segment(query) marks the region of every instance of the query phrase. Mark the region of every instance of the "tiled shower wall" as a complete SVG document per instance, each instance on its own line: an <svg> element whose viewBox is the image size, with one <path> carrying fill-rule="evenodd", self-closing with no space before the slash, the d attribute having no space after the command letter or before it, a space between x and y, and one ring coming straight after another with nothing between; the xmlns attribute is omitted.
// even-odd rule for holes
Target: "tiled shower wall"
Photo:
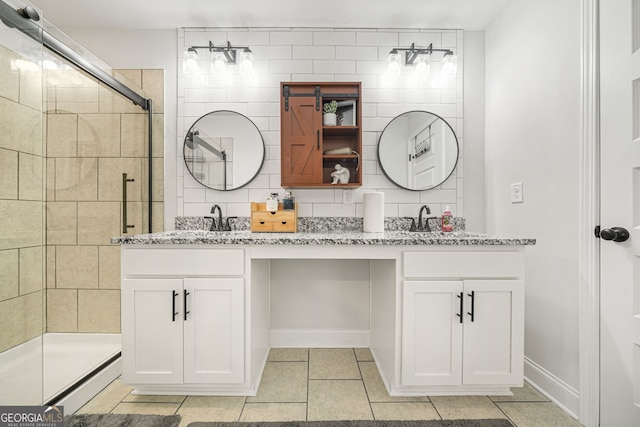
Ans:
<svg viewBox="0 0 640 427"><path fill-rule="evenodd" d="M442 186L426 191L411 191L398 188L384 176L377 163L377 142L385 126L397 115L410 110L425 110L444 117L456 132L462 154L462 114L463 30L316 29L302 28L232 28L224 29L211 28L207 29L184 29L179 32L178 47L207 46L210 40L215 45L249 46L255 56L256 84L246 84L236 73L233 82L222 81L209 71L198 74L182 72L182 51L178 52L179 58L177 169L177 216L202 216L208 214L213 203L221 204L225 215L250 216L250 201L264 201L270 192L284 193L280 183L280 81L362 81L363 151L363 186L353 190L353 204L343 204L342 189L300 189L293 192L299 202L299 216L362 216L362 193L370 191L385 192L385 216L416 216L421 205L428 203L434 213L441 212L445 205L450 205L455 216L463 216L462 195L462 156L453 175ZM214 110L233 110L248 116L260 130L266 145L266 158L260 174L247 187L227 192L206 189L194 180L186 169L182 155L183 138L190 126L201 116ZM395 82L385 81L386 59L392 47L409 47L413 43L424 48L432 43L435 48L451 48L458 56L458 75L442 88L409 87L406 72Z"/></svg>
<svg viewBox="0 0 640 427"><path fill-rule="evenodd" d="M0 45L0 286L0 353L40 335L43 329L43 286L44 282L43 229L44 220L43 183L42 92L42 74L38 71L28 72L20 70L14 66L21 56Z"/></svg>
<svg viewBox="0 0 640 427"><path fill-rule="evenodd" d="M74 70L56 74L55 84L48 84L45 106L47 149L47 332L95 332L116 333L120 331L120 246L110 244L110 237L122 235L122 172L135 180L128 185L128 224L136 224L128 233L146 233L144 214L148 146L147 112L104 86ZM154 101L153 197L154 205L153 231L163 229L163 103L164 72L160 70L117 70L139 91Z"/></svg>

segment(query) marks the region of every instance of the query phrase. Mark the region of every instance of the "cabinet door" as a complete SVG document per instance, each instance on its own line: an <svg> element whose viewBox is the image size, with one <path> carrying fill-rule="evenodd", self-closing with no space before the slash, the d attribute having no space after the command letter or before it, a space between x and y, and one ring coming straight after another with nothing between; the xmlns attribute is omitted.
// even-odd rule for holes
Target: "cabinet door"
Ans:
<svg viewBox="0 0 640 427"><path fill-rule="evenodd" d="M184 323L184 383L242 383L244 379L244 278L194 278L184 280L184 289L186 301L185 307L187 314Z"/></svg>
<svg viewBox="0 0 640 427"><path fill-rule="evenodd" d="M463 281L404 281L403 285L402 330L402 385L460 385L462 378L462 340L463 326L459 318L463 285Z"/></svg>
<svg viewBox="0 0 640 427"><path fill-rule="evenodd" d="M487 384L518 385L522 383L523 373L523 360L524 296L524 284L522 280L465 280L465 306L463 376L463 384ZM473 320L469 314L473 312Z"/></svg>
<svg viewBox="0 0 640 427"><path fill-rule="evenodd" d="M289 107L286 112L282 107L281 134L281 180L283 186L322 184L322 159L321 146L322 112L316 110L316 96L290 96L289 101Z"/></svg>
<svg viewBox="0 0 640 427"><path fill-rule="evenodd" d="M173 384L182 383L183 363L183 323L180 311L183 285L181 279L123 279L122 284L122 316L122 344L123 378L125 382L153 384Z"/></svg>

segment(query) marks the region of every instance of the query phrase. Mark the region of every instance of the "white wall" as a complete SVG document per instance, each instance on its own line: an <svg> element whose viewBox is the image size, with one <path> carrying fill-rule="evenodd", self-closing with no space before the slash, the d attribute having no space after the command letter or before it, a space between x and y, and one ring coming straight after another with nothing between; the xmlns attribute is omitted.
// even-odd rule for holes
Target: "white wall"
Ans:
<svg viewBox="0 0 640 427"><path fill-rule="evenodd" d="M577 413L578 361L578 251L580 104L580 0L523 0L510 3L486 31L486 142L485 167L487 232L494 234L534 237L538 244L526 248L526 327L525 336L526 374L572 412ZM523 182L524 204L510 204L510 183Z"/></svg>

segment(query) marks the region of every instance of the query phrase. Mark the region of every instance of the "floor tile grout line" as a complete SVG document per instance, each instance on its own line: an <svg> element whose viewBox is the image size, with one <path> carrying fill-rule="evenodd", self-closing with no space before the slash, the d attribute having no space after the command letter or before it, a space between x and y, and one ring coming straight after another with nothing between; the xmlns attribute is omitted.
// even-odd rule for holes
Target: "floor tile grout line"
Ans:
<svg viewBox="0 0 640 427"><path fill-rule="evenodd" d="M494 405L500 412L504 414L507 419L516 427L517 427L516 423L503 411L497 403L498 402L494 402L490 399Z"/></svg>
<svg viewBox="0 0 640 427"><path fill-rule="evenodd" d="M310 348L307 348L307 381L307 385L306 402L305 421L309 421L309 393L310 379L309 381L310 373L310 364L311 352Z"/></svg>
<svg viewBox="0 0 640 427"><path fill-rule="evenodd" d="M365 391L365 395L366 395L369 406L373 420L377 420L376 419L375 413L372 406L371 398L370 398L368 389L367 389L363 374L362 373L360 362L357 359L357 354L356 357L356 362L360 375L362 379L362 384ZM355 350L354 353L355 355Z"/></svg>

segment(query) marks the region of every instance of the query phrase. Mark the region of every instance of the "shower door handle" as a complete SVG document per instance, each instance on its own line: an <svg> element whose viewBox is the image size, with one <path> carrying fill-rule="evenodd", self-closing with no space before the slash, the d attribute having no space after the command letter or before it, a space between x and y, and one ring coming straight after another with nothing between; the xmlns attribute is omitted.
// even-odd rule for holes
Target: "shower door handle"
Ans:
<svg viewBox="0 0 640 427"><path fill-rule="evenodd" d="M127 178L127 173L123 173L122 176L123 201L122 206L122 233L125 234L127 233L129 228L133 228L136 226L128 224L127 213L127 204L128 200L127 193L127 182L134 182L134 179Z"/></svg>

